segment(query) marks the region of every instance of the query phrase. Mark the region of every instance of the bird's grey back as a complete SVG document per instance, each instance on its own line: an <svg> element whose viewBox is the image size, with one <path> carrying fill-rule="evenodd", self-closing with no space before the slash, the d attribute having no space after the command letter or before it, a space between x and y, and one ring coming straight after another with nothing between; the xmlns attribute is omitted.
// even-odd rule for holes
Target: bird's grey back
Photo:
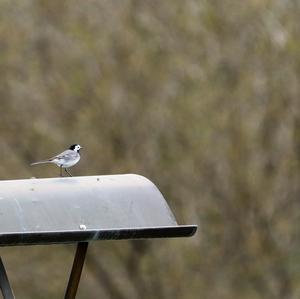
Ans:
<svg viewBox="0 0 300 299"><path fill-rule="evenodd" d="M60 159L58 160L62 159L67 160L65 161L76 159L79 155L80 154L72 150L68 149L69 150L66 150L60 154L51 158L50 160L49 158L50 161L56 159Z"/></svg>

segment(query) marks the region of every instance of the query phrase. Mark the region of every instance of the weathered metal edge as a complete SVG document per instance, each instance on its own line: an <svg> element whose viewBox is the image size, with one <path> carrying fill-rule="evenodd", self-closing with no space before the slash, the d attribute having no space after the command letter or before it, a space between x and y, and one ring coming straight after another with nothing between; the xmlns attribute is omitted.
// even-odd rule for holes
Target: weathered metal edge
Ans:
<svg viewBox="0 0 300 299"><path fill-rule="evenodd" d="M131 228L111 229L67 231L29 232L7 233L0 234L0 246L12 246L53 244L87 242L98 240L113 240L136 239L159 238L191 237L196 233L197 225L179 225L177 226L156 227L136 228Z"/></svg>

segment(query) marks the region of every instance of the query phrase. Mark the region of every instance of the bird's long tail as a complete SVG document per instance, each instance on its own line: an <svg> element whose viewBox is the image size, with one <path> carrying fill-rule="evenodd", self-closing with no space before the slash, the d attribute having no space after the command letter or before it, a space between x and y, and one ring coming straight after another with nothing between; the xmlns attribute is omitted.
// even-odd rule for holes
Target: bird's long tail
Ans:
<svg viewBox="0 0 300 299"><path fill-rule="evenodd" d="M53 163L49 160L43 160L45 161L41 161L35 162L30 164L31 166L40 164Z"/></svg>

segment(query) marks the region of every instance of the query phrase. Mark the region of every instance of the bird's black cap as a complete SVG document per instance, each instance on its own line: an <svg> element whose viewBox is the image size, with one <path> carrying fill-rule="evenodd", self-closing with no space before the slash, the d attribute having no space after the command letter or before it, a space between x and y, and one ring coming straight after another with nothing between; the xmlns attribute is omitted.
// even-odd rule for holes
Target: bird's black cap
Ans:
<svg viewBox="0 0 300 299"><path fill-rule="evenodd" d="M81 149L81 146L78 144L74 144L70 146L69 149L71 150L75 150L78 145Z"/></svg>

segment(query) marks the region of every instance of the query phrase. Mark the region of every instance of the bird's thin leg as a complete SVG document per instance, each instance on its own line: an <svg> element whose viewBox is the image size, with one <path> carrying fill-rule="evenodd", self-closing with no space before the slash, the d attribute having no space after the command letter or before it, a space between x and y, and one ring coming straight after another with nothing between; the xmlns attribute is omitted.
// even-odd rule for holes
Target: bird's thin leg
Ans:
<svg viewBox="0 0 300 299"><path fill-rule="evenodd" d="M70 172L69 172L67 168L65 168L65 170L68 174L71 178L72 176Z"/></svg>
<svg viewBox="0 0 300 299"><path fill-rule="evenodd" d="M60 177L63 177L62 170L62 166L60 166Z"/></svg>

